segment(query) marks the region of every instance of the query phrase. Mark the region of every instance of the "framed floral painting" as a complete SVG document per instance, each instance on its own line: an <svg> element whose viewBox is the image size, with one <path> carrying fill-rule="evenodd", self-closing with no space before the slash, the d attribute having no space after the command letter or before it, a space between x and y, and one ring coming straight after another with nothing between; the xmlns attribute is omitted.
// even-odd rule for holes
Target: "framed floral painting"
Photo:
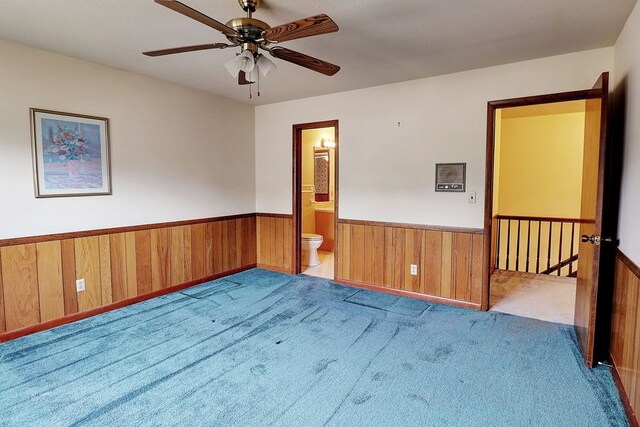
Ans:
<svg viewBox="0 0 640 427"><path fill-rule="evenodd" d="M107 195L111 193L108 129L108 119L104 118L37 109L30 109L32 130L32 147L34 167L35 193L37 198L50 197L93 195Z"/></svg>

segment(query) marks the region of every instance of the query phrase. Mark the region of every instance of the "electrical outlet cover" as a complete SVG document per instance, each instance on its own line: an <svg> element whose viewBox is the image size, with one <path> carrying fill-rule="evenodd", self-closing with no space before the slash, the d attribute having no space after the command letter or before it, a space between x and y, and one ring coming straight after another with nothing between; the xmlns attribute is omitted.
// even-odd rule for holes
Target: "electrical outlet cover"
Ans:
<svg viewBox="0 0 640 427"><path fill-rule="evenodd" d="M76 286L77 292L80 292L85 291L86 288L85 279L80 279L76 280Z"/></svg>

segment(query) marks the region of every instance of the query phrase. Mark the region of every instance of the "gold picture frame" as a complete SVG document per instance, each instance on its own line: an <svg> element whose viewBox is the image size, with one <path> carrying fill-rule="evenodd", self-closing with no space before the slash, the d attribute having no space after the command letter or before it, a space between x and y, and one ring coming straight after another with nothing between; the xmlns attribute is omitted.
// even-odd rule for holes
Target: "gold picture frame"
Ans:
<svg viewBox="0 0 640 427"><path fill-rule="evenodd" d="M109 122L108 118L42 109L30 108L32 150L35 194L35 198L112 195L109 135Z"/></svg>

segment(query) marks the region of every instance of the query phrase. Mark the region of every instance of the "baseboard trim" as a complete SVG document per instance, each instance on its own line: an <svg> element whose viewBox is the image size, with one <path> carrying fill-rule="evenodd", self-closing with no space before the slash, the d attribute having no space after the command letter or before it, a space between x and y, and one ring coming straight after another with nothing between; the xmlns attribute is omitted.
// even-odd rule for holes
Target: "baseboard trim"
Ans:
<svg viewBox="0 0 640 427"><path fill-rule="evenodd" d="M256 266L261 269L268 270L281 273L288 274L292 274L291 270L275 266L264 264L258 263Z"/></svg>
<svg viewBox="0 0 640 427"><path fill-rule="evenodd" d="M635 414L629 398L623 384L614 359L611 353L609 353L609 360L612 366L612 374L614 381L619 393L621 401L623 405L630 427L640 427L638 420Z"/></svg>
<svg viewBox="0 0 640 427"><path fill-rule="evenodd" d="M191 287L210 281L251 269L256 267L256 264L251 264L246 266L234 269L177 285L172 286L134 297L126 299L78 313L59 318L0 334L0 343L8 341L39 332L43 331L91 317L131 305L151 299L160 296L176 292Z"/></svg>
<svg viewBox="0 0 640 427"><path fill-rule="evenodd" d="M344 279L335 279L334 281L337 283L349 286L400 296L409 297L422 300L456 307L476 310L480 311L482 309L480 304L429 295L404 290L389 288L381 286L368 284Z"/></svg>

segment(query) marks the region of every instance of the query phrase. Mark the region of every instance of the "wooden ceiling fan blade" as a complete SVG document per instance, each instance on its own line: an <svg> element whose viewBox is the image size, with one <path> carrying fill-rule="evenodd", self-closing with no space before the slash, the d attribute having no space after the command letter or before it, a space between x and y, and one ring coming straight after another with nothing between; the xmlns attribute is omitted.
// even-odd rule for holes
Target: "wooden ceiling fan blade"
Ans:
<svg viewBox="0 0 640 427"><path fill-rule="evenodd" d="M188 17L204 24L221 32L226 35L239 36L238 32L224 24L192 8L176 0L155 0L155 2Z"/></svg>
<svg viewBox="0 0 640 427"><path fill-rule="evenodd" d="M335 32L339 30L335 22L328 16L324 14L318 15L273 27L262 32L262 37L271 42L282 42L306 37Z"/></svg>
<svg viewBox="0 0 640 427"><path fill-rule="evenodd" d="M241 85L247 85L255 83L246 79L246 74L244 71L240 71L238 75L238 84Z"/></svg>
<svg viewBox="0 0 640 427"><path fill-rule="evenodd" d="M270 50L270 54L275 57L326 75L328 76L332 76L340 70L339 66L330 63L286 48L279 47L275 47Z"/></svg>
<svg viewBox="0 0 640 427"><path fill-rule="evenodd" d="M213 49L220 49L228 47L229 45L222 43L215 43L213 44L207 44L188 46L173 48L151 51L143 52L144 55L154 57L174 54L188 52Z"/></svg>

